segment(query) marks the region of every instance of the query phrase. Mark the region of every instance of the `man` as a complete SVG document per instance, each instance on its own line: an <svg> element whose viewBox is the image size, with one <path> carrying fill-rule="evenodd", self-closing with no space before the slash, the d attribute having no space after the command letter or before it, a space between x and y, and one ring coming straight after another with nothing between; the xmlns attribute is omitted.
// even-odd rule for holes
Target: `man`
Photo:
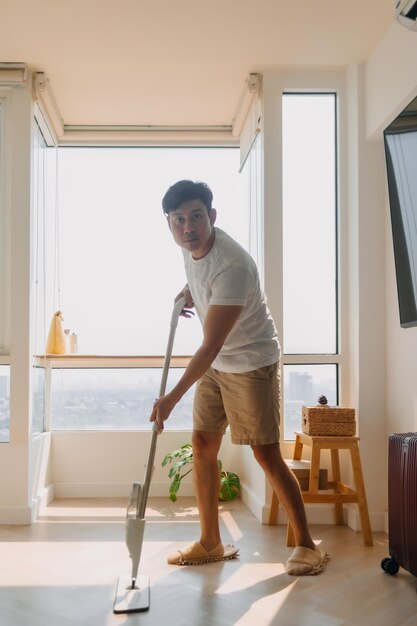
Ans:
<svg viewBox="0 0 417 626"><path fill-rule="evenodd" d="M197 381L194 406L192 446L194 459L194 486L200 517L201 533L200 540L171 555L167 562L174 564L194 564L234 558L238 551L236 547L221 544L218 514L219 474L217 458L223 434L229 424L232 443L250 445L257 461L262 467L286 512L293 528L297 547L286 564L287 573L294 575L316 574L322 570L328 556L315 546L309 532L302 498L298 482L282 458L279 445L279 363L280 350L276 329L261 289L257 268L251 256L236 242L219 228L215 228L216 210L212 206L213 193L205 183L182 180L170 187L163 198L162 205L174 240L183 250L187 284L177 298L184 296L187 304L182 314L190 316L189 308L195 307L203 327L203 340L181 378L172 391L155 401L150 421L156 421L160 432L174 407L190 387Z"/></svg>

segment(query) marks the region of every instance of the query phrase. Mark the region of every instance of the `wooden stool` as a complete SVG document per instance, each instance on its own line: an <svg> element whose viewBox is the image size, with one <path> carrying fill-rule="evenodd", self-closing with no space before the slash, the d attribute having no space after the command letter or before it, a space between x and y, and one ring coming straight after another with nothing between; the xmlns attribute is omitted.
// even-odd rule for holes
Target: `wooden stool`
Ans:
<svg viewBox="0 0 417 626"><path fill-rule="evenodd" d="M343 503L357 503L358 505L365 546L372 546L373 542L361 465L358 442L359 437L341 436L312 436L297 431L296 436L293 459L300 460L302 455L303 445L311 446L311 453L310 472L308 490L302 492L304 503L334 503L336 524L344 525L343 508ZM331 453L332 480L328 482L328 488L333 489L333 493L319 493L320 457L321 449L329 449ZM340 469L339 450L349 449L354 477L355 490L341 482ZM270 524L277 523L278 510L279 504L277 496L273 493L269 520ZM295 545L293 532L290 524L287 525L287 546Z"/></svg>

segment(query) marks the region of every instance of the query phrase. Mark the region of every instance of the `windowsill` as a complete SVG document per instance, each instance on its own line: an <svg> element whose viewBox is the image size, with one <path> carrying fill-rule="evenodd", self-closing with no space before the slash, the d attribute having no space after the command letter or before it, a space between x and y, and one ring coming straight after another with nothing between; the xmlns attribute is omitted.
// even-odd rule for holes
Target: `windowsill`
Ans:
<svg viewBox="0 0 417 626"><path fill-rule="evenodd" d="M66 354L60 355L48 354L42 355L35 355L35 366L55 369L68 368L159 368L163 367L165 356L159 356L114 355L80 354ZM180 355L171 357L170 368L183 368L187 366L191 357L189 356Z"/></svg>

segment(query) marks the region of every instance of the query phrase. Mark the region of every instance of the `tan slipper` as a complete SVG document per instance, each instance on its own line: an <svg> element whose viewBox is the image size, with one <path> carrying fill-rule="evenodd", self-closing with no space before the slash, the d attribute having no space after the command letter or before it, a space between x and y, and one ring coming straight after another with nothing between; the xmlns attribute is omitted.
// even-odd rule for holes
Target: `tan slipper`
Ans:
<svg viewBox="0 0 417 626"><path fill-rule="evenodd" d="M296 576L307 575L316 575L322 572L329 559L329 555L317 547L313 550L302 546L297 546L286 563L286 570L287 574Z"/></svg>
<svg viewBox="0 0 417 626"><path fill-rule="evenodd" d="M172 554L168 558L168 563L178 565L196 565L220 561L230 560L237 557L238 553L238 548L230 544L224 546L220 543L215 549L208 551L198 542L195 542Z"/></svg>

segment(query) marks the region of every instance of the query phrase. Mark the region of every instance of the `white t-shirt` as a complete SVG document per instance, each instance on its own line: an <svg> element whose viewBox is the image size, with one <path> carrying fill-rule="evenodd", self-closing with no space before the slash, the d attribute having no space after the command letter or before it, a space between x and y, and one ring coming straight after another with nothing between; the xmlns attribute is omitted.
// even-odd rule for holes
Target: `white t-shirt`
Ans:
<svg viewBox="0 0 417 626"><path fill-rule="evenodd" d="M267 306L265 296L261 289L258 272L254 260L242 247L223 231L216 227L214 244L208 254L201 259L193 259L192 254L186 250L182 249L184 257L186 274L189 288L200 320L203 325L209 305L238 305L243 306L242 312L211 367L221 371L233 373L246 372L275 363L279 360L280 348L275 325Z"/></svg>

